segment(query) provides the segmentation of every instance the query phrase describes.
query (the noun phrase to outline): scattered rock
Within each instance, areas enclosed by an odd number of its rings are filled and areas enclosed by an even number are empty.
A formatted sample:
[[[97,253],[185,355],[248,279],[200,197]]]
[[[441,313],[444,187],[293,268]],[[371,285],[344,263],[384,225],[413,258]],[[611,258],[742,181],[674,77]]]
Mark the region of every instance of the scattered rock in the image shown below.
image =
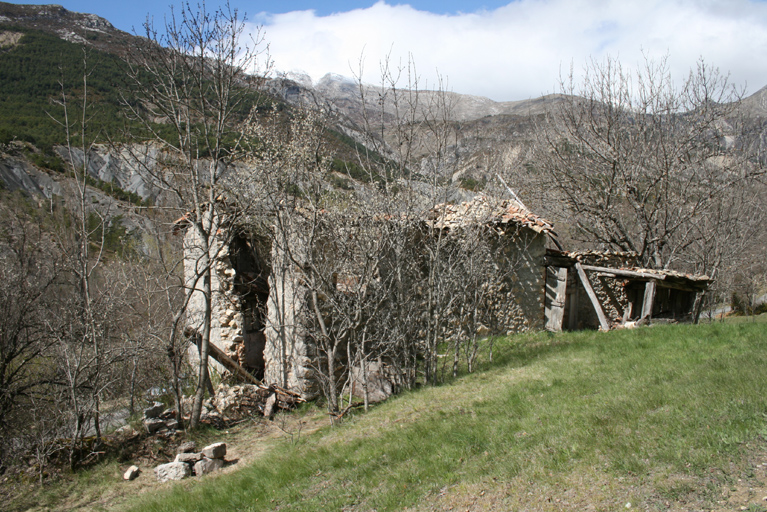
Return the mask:
[[[203,459],[203,453],[180,453],[176,455],[174,462],[181,462],[193,464]]]
[[[147,430],[150,434],[158,431],[166,427],[165,422],[159,419],[155,418],[149,418],[144,420],[144,424]]]
[[[159,418],[165,409],[165,407],[162,403],[158,402],[154,402],[154,404],[144,410],[144,418],[147,419]]]
[[[276,404],[277,399],[276,394],[272,394],[266,401],[264,407],[264,417],[265,417],[271,420],[274,415],[274,408]]]
[[[191,476],[191,469],[190,465],[182,462],[170,462],[172,463],[163,464],[156,467],[154,471],[158,481],[163,482],[170,480],[181,480],[187,477]]]
[[[226,444],[222,442],[218,442],[210,445],[203,448],[202,453],[204,456],[210,459],[223,459],[226,454]]]
[[[222,468],[225,462],[221,459],[212,459],[205,457],[200,460],[194,464],[194,471],[196,476],[201,476],[212,472]]]
[[[123,476],[123,480],[129,481],[133,480],[139,476],[140,470],[137,466],[133,465],[127,469]]]
[[[396,379],[386,365],[375,362],[368,362],[366,370],[367,382],[368,398],[371,403],[375,403],[384,401],[396,391]],[[362,365],[357,365],[352,368],[351,372],[352,394],[360,398],[364,397],[364,388],[365,376]]]
[[[179,426],[179,424],[178,420],[174,419],[169,419],[171,420],[166,420],[165,423],[168,429],[174,430],[178,430]]]
[[[249,384],[230,385],[220,384],[211,398],[203,402],[203,408],[201,412],[201,420],[206,424],[225,426],[227,423],[263,414],[266,402],[272,395],[276,395],[276,403],[272,410],[282,409],[287,410],[294,408],[298,403],[303,401],[300,395],[272,386],[268,387]],[[193,397],[184,397],[182,402],[184,410],[190,411],[193,403]]]
[[[177,449],[177,453],[191,453],[195,452],[195,450],[196,446],[194,441],[188,441],[179,445]]]
[[[123,439],[130,439],[134,438],[139,435],[139,432],[134,429],[129,425],[124,425],[116,430],[114,433]]]

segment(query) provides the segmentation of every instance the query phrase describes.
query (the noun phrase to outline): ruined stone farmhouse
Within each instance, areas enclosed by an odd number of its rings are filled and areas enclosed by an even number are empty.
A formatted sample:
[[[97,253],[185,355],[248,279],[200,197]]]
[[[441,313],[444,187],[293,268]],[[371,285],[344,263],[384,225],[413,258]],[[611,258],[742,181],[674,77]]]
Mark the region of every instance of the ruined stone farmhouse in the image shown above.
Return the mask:
[[[503,334],[528,330],[596,328],[608,329],[637,319],[664,316],[676,319],[689,319],[698,293],[706,288],[707,278],[638,269],[633,255],[600,253],[571,253],[547,248],[555,237],[552,224],[527,210],[516,201],[477,196],[474,200],[457,205],[443,204],[432,209],[420,221],[406,225],[411,243],[406,249],[417,259],[428,237],[473,233],[492,238],[492,260],[500,276],[483,307],[492,309],[492,319],[483,328],[482,335]],[[312,337],[310,295],[312,291],[305,269],[309,259],[321,253],[323,259],[331,259],[340,246],[321,236],[300,237],[301,224],[281,242],[269,234],[269,225],[259,232],[222,221],[213,249],[212,306],[211,344],[257,378],[299,393],[307,399],[320,393],[314,358],[319,357]],[[328,282],[338,291],[344,292],[358,283],[360,269],[341,267],[328,276]],[[198,242],[191,228],[184,236],[186,276],[190,279],[199,260]],[[201,291],[193,297],[187,315],[187,323],[193,332],[202,325],[203,297]],[[350,225],[341,237],[354,240],[360,228]],[[378,219],[375,229],[400,222],[397,218]],[[379,262],[379,272],[388,267],[385,262]]]

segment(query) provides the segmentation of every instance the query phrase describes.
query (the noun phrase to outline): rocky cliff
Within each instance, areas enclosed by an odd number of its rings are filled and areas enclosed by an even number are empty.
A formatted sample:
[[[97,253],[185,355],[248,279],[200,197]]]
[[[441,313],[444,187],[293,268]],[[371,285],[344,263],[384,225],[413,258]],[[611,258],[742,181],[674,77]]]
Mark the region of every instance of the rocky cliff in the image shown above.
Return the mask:
[[[70,11],[59,5],[22,5],[0,2],[0,23],[7,23],[19,27],[52,33],[69,42],[88,45],[102,50],[120,54],[124,51],[126,41],[133,36],[117,29],[107,20],[96,15]]]

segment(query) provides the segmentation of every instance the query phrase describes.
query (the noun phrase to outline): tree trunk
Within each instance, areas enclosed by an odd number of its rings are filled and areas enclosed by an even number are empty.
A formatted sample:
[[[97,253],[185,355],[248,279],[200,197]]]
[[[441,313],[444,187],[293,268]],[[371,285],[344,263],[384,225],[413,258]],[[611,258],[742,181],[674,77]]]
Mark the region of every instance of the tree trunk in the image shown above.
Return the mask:
[[[209,262],[209,247],[206,251],[207,256],[203,280],[203,291],[205,308],[204,312],[203,325],[200,342],[199,353],[200,358],[198,379],[189,427],[195,430],[199,425],[200,419],[205,392],[208,386],[209,378],[208,366],[211,323],[212,297],[211,296],[211,270]]]

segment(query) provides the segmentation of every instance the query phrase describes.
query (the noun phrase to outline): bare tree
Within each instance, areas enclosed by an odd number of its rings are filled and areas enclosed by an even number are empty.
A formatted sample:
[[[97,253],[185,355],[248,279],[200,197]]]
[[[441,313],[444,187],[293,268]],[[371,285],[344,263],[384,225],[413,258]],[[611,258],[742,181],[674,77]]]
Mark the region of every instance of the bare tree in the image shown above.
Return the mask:
[[[62,270],[61,255],[43,229],[43,223],[38,219],[31,219],[20,209],[12,208],[7,201],[0,209],[5,220],[0,231],[0,432],[2,432],[0,448],[4,461],[9,461],[14,456],[10,453],[12,440],[28,428],[30,419],[26,413],[45,411],[50,404],[40,406],[35,397],[46,396],[45,390],[53,380],[54,370],[43,363],[52,359],[55,340],[50,335],[45,322],[56,306],[54,299]]]
[[[455,125],[451,120],[449,100],[440,90],[421,97],[412,63],[406,70],[383,67],[382,87],[376,92],[360,83],[363,128],[356,132],[360,140],[352,167],[365,184],[355,184],[355,191],[333,189],[329,182],[330,160],[324,137],[329,121],[322,109],[274,109],[270,116],[253,123],[248,133],[254,144],[250,164],[263,179],[265,214],[260,220],[270,235],[272,286],[269,297],[269,334],[278,337],[282,353],[269,355],[279,360],[281,386],[291,386],[290,379],[309,364],[323,391],[331,417],[343,416],[341,391],[346,386],[351,397],[360,385],[365,406],[370,403],[371,368],[380,373],[384,367],[393,387],[412,386],[418,382],[438,383],[445,375],[447,341],[453,339],[456,357],[452,374],[457,374],[457,358],[465,353],[470,366],[475,367],[480,338],[504,323],[490,303],[510,292],[504,281],[514,269],[512,260],[494,259],[494,252],[504,250],[499,231],[477,217],[453,230],[441,223],[446,201],[455,199],[450,181],[459,160],[455,150]],[[408,86],[400,90],[397,79],[403,75],[409,76]]]
[[[87,50],[83,49],[82,82],[78,84],[66,84],[61,80],[61,98],[56,102],[61,108],[62,118],[51,116],[64,130],[69,161],[72,162],[72,175],[74,179],[74,202],[71,206],[73,219],[73,231],[61,234],[60,241],[67,263],[67,268],[72,277],[72,293],[68,294],[63,308],[51,323],[51,330],[58,342],[59,366],[59,382],[67,391],[73,422],[69,454],[71,469],[76,463],[75,455],[88,428],[87,423],[92,419],[97,440],[101,438],[100,414],[102,398],[110,383],[108,373],[111,359],[120,355],[109,342],[113,308],[115,304],[112,287],[115,283],[105,283],[99,288],[95,282],[104,265],[108,212],[101,212],[91,207],[91,192],[88,184],[91,149],[99,135],[98,129],[91,130],[90,120],[95,108],[90,102],[89,79],[93,69]],[[82,160],[75,158],[75,150],[82,152]],[[77,94],[70,93],[76,88]]]
[[[270,226],[268,230],[273,257],[271,263],[274,285],[277,289],[270,293],[270,329],[275,332],[282,352],[276,356],[280,367],[280,385],[289,386],[288,377],[312,359],[331,414],[338,413],[339,381],[336,369],[345,350],[347,326],[339,333],[338,325],[334,326],[328,315],[328,299],[335,289],[334,277],[344,274],[342,252],[334,247],[345,225],[344,216],[329,194],[325,180],[329,171],[330,161],[324,138],[328,117],[320,110],[306,108],[283,113],[275,109],[261,122],[252,124],[248,135],[258,143],[251,162],[264,179],[261,184],[267,191],[264,197],[265,223]]]
[[[163,192],[168,202],[189,213],[185,219],[194,237],[196,260],[186,265],[185,294],[173,319],[169,339],[176,340],[190,301],[199,300],[203,303],[201,318],[188,318],[187,323],[194,323],[199,337],[199,374],[190,424],[193,429],[199,422],[204,392],[209,385],[208,362],[211,322],[212,296],[211,279],[213,262],[225,243],[217,243],[215,239],[225,215],[230,221],[248,208],[238,200],[234,163],[242,156],[244,138],[240,127],[254,116],[259,100],[256,91],[263,78],[255,73],[268,71],[259,67],[267,49],[259,33],[245,45],[241,41],[245,29],[244,18],[228,5],[209,13],[203,4],[195,10],[185,3],[178,14],[172,12],[159,33],[150,20],[144,26],[145,36],[126,60],[127,72],[135,102],[125,101],[130,116],[144,124],[144,137],[136,137],[143,145],[133,146],[135,161],[141,162],[144,175]],[[220,210],[224,196],[229,205],[237,204],[237,209]],[[138,154],[137,147],[145,147],[145,154]],[[169,346],[176,346],[176,341],[170,341]]]
[[[582,83],[577,84],[573,72],[561,84],[563,99],[541,128],[543,150],[537,157],[548,179],[546,186],[556,191],[555,200],[563,201],[577,228],[577,236],[606,248],[637,252],[644,266],[662,269],[683,264],[693,244],[700,244],[708,235],[708,231],[697,229],[703,219],[715,218],[730,189],[747,186],[760,169],[735,142],[741,133],[738,106],[741,95],[720,72],[701,60],[680,87],[674,85],[666,58],[658,62],[647,60],[643,68],[632,74],[617,61],[609,58],[603,63],[592,61],[586,66]],[[718,237],[707,237],[711,244],[727,243]],[[715,271],[713,266],[696,270]]]

